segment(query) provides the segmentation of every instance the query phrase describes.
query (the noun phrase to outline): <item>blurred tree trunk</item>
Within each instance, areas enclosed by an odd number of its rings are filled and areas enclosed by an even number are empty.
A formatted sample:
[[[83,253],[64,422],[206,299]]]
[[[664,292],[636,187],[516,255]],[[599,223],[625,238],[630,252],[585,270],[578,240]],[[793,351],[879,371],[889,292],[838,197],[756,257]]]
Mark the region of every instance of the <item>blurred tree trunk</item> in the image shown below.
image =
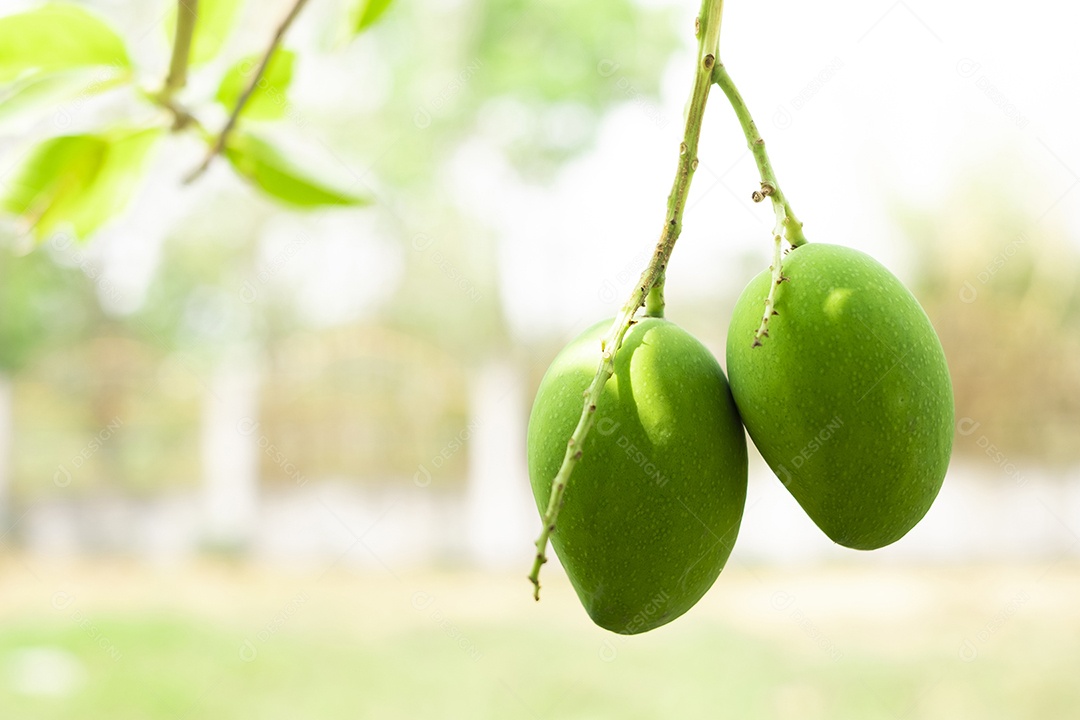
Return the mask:
[[[486,360],[473,370],[469,379],[469,447],[467,501],[470,556],[483,567],[502,567],[515,563],[527,565],[532,556],[531,538],[538,521],[533,518],[531,493],[525,460],[526,411],[523,403],[525,382],[520,368],[508,358]]]
[[[255,531],[259,501],[259,469],[260,453],[264,436],[258,422],[258,394],[260,375],[257,361],[252,354],[244,352],[224,357],[215,369],[203,409],[201,447],[204,483],[203,487],[204,539],[211,547],[228,550],[242,550],[250,544]]]

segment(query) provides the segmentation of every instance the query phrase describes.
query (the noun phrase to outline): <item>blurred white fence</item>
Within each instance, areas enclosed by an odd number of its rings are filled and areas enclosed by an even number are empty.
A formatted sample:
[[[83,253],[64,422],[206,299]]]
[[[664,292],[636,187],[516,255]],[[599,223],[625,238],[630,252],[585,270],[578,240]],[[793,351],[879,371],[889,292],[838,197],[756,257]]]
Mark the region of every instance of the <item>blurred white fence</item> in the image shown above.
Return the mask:
[[[285,492],[266,493],[261,497],[246,550],[255,560],[271,563],[396,569],[435,563],[474,564],[492,568],[527,568],[533,551],[531,544],[539,525],[523,469],[517,468],[494,477],[483,475],[474,491],[448,493],[418,486],[408,477],[377,491],[365,491],[330,479]],[[1080,556],[1080,478],[1027,474],[1022,485],[961,466],[953,466],[938,499],[925,519],[900,542],[872,554],[845,549],[832,544],[809,520],[788,493],[759,461],[752,469],[749,498],[733,561],[753,563],[796,563],[892,559],[898,562],[959,562]],[[202,498],[193,493],[138,500],[123,498],[47,502],[31,506],[20,521],[22,541],[31,553],[70,555],[88,551],[121,552],[157,562],[179,561],[199,551],[208,535]]]

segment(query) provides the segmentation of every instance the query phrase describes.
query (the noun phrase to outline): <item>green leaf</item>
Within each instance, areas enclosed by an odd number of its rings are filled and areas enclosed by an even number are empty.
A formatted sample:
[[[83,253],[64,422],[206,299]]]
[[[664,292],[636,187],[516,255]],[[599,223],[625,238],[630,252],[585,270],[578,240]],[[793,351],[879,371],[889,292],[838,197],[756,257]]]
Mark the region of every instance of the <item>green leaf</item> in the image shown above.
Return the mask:
[[[379,20],[391,4],[392,0],[360,0],[360,5],[358,10],[355,28],[356,33],[362,32]]]
[[[233,136],[223,153],[233,166],[237,173],[251,181],[269,196],[285,203],[300,207],[312,207],[332,205],[365,205],[370,203],[369,199],[347,194],[302,177],[294,167],[274,148],[264,141],[250,134],[238,134]]]
[[[140,178],[144,162],[155,141],[163,135],[163,129],[154,129],[117,131],[102,135],[76,135],[53,138],[42,143],[34,149],[0,202],[1,208],[20,217],[31,226],[36,237],[41,240],[61,228],[69,228],[78,238],[85,239],[111,217],[122,210],[130,199]]]
[[[241,116],[247,119],[262,120],[282,118],[288,108],[287,91],[292,79],[295,53],[279,49],[272,55],[265,71],[241,112]],[[230,112],[242,93],[246,89],[258,67],[261,57],[252,55],[239,61],[226,72],[221,81],[215,99]]]
[[[65,3],[50,3],[34,10],[0,18],[0,83],[6,83],[32,73],[50,73],[72,68],[99,65],[110,65],[123,70],[131,69],[130,60],[122,40],[111,27],[98,17],[77,6]]]
[[[53,122],[57,129],[63,130],[71,119],[64,105],[70,101],[79,100],[111,89],[126,82],[130,77],[129,73],[109,67],[98,66],[89,68],[76,68],[54,73],[36,73],[0,89],[0,123],[30,112],[54,111]]]
[[[208,62],[219,54],[232,30],[243,0],[198,0],[197,16],[192,45],[189,56],[189,65],[194,66]],[[163,23],[171,45],[176,27],[176,3],[173,2],[167,20]]]

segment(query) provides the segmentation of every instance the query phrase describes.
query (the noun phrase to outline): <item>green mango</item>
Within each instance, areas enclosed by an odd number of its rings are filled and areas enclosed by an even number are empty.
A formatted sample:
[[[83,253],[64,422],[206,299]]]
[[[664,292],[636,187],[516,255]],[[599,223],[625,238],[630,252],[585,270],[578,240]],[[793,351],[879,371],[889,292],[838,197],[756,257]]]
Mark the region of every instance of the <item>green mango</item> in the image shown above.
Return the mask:
[[[937,496],[949,463],[953,436],[953,396],[947,364],[939,339],[916,298],[883,266],[863,252],[839,246],[811,243],[789,252],[782,265],[785,280],[777,288],[774,314],[759,347],[754,344],[771,281],[769,270],[753,278],[736,303],[727,340],[727,360],[731,389],[745,426],[764,459],[820,529],[836,543],[855,549],[876,549],[896,541],[920,521]]]
[[[596,624],[619,634],[637,634],[672,621],[693,606],[717,579],[735,543],[745,502],[747,483],[747,452],[744,432],[723,371],[713,355],[696,338],[669,321],[645,317],[629,328],[597,406],[595,426],[584,442],[583,455],[571,474],[551,542],[584,607]],[[532,490],[541,516],[547,507],[553,482],[583,408],[583,394],[595,375],[600,359],[600,342],[612,321],[596,324],[566,346],[554,360],[539,387],[528,425],[527,454]]]

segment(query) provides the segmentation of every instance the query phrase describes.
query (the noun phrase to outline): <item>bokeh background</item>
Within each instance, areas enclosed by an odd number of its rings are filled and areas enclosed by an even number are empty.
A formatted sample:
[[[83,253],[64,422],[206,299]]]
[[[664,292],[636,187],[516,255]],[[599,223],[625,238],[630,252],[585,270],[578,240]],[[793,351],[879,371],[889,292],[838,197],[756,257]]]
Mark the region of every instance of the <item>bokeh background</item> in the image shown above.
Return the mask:
[[[624,302],[660,231],[692,76],[696,3],[670,0],[395,0],[378,24],[354,35],[355,1],[311,0],[283,43],[297,56],[282,118],[239,120],[277,143],[321,180],[371,200],[367,206],[295,210],[265,197],[219,160],[193,184],[181,182],[206,151],[198,135],[181,130],[157,145],[127,207],[85,239],[60,229],[38,239],[23,217],[5,214],[0,232],[0,714],[5,718],[638,718],[724,716],[755,718],[1074,718],[1080,706],[1080,286],[1080,58],[1076,8],[1044,0],[1024,4],[908,1],[726,3],[720,52],[766,137],[777,174],[810,238],[869,251],[912,287],[938,330],[953,372],[957,422],[954,458],[939,499],[923,522],[899,543],[871,554],[836,548],[812,524],[752,450],[749,498],[738,544],[715,588],[683,619],[641,637],[623,638],[593,627],[555,562],[545,568],[543,601],[534,604],[526,577],[538,524],[524,466],[524,430],[533,390],[558,347]],[[749,200],[758,178],[733,114],[718,91],[711,96],[683,232],[667,276],[668,314],[722,356],[729,311],[746,281],[769,263],[771,210]],[[7,190],[36,143],[128,117],[167,125],[171,119],[130,87],[66,97],[26,111],[0,89],[0,190]],[[212,99],[223,70],[262,49],[291,2],[242,3],[219,57],[193,68],[182,102],[215,130],[227,115]],[[172,2],[85,1],[125,39],[137,70],[135,88],[158,89],[169,61]],[[38,5],[4,2],[5,15]]]

